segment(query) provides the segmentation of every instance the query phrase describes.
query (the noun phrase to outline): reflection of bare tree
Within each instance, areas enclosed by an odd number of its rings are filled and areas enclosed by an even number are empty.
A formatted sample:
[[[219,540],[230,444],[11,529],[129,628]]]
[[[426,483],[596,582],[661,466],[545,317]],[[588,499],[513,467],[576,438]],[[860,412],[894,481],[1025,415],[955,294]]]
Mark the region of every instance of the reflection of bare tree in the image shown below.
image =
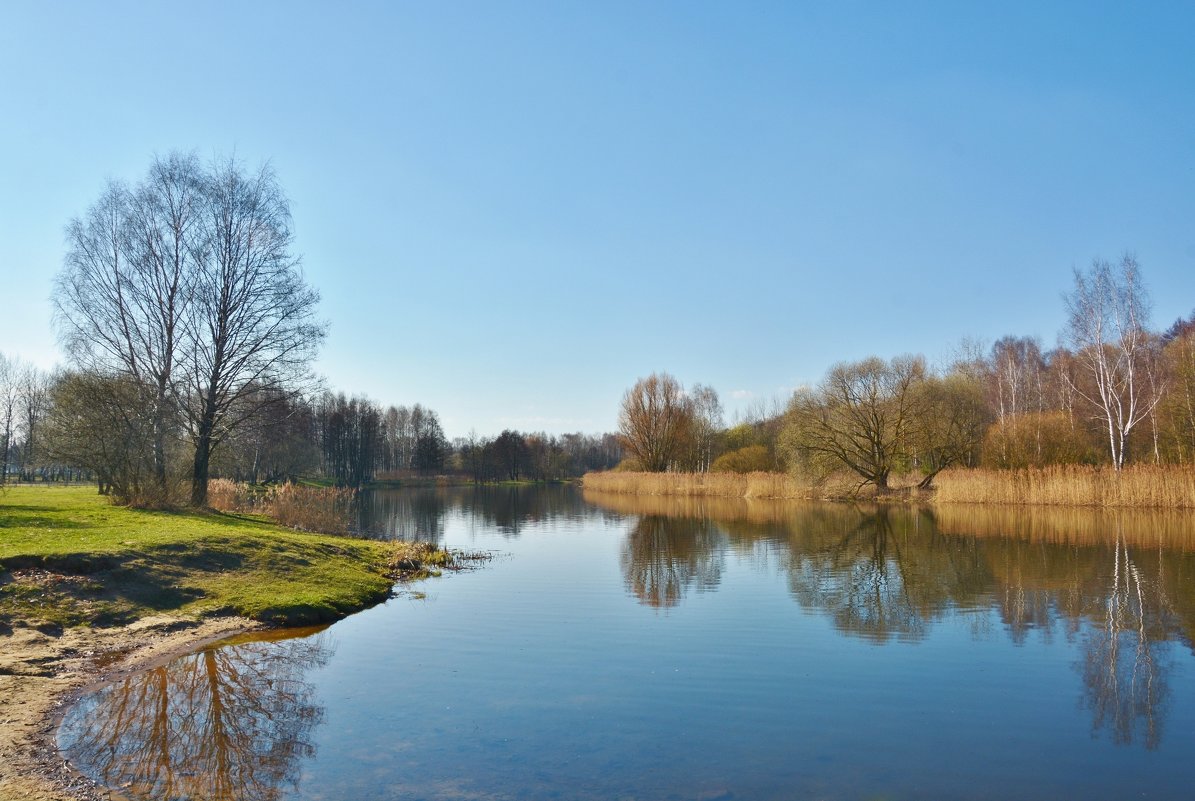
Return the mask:
[[[323,714],[313,699],[313,687],[303,679],[306,671],[327,662],[331,652],[321,635],[278,641],[254,641],[209,648],[115,683],[84,699],[67,717],[59,734],[68,758],[102,784],[136,796],[155,799],[204,799],[210,801],[278,799],[285,785],[295,786],[300,758],[313,754],[310,736]]]
[[[1087,705],[1093,713],[1093,729],[1108,728],[1117,744],[1130,744],[1139,733],[1148,748],[1155,748],[1160,742],[1168,692],[1167,674],[1169,666],[1157,642],[1165,635],[1165,619],[1170,612],[1161,581],[1150,582],[1121,538],[1116,537],[1111,582],[1108,586],[1102,625],[1094,626],[1084,645],[1084,659],[1081,665]],[[1159,572],[1163,568],[1159,551]]]
[[[827,610],[839,629],[882,642],[894,637],[917,640],[925,635],[928,619],[945,613],[952,604],[970,606],[990,585],[991,578],[981,557],[972,544],[939,536],[929,515],[878,508],[872,513],[856,514],[853,526],[828,520],[789,541],[788,572],[792,594],[803,606]]]
[[[893,536],[888,513],[884,512],[865,516],[853,528],[809,551],[792,554],[789,576],[792,593],[805,607],[826,609],[831,612],[837,628],[884,641],[894,634],[909,638],[920,638],[925,632],[924,620],[913,601],[903,574],[906,555],[899,539]]]
[[[655,607],[672,607],[677,605],[691,586],[700,591],[717,588],[724,564],[725,536],[710,520],[647,515],[638,520],[625,539],[620,561],[626,585],[643,603]]]

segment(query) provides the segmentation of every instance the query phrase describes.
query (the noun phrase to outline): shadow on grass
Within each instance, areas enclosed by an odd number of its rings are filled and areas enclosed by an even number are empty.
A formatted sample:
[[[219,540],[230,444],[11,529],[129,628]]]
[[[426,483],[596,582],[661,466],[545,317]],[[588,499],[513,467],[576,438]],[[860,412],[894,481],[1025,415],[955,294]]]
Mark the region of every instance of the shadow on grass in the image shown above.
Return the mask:
[[[74,530],[94,528],[94,524],[74,519],[65,518],[61,513],[53,516],[35,513],[39,511],[52,512],[52,508],[39,510],[34,507],[22,507],[2,506],[0,510],[0,529],[7,528],[24,528],[69,529]],[[9,514],[10,510],[19,510],[21,514]]]

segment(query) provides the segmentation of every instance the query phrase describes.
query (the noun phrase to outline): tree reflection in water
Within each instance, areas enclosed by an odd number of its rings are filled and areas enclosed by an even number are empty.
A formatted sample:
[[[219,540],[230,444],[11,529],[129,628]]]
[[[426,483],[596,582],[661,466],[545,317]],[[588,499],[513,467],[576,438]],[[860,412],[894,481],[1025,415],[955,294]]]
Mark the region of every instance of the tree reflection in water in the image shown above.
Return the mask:
[[[1191,519],[1158,513],[945,508],[941,510],[830,505],[796,505],[609,495],[586,492],[587,500],[624,514],[639,515],[626,534],[621,559],[625,583],[644,604],[669,607],[681,603],[688,588],[716,589],[723,578],[726,552],[731,550],[775,560],[800,606],[825,612],[840,631],[877,642],[921,640],[935,620],[973,611],[979,621],[995,610],[1012,642],[1022,644],[1032,633],[1049,640],[1060,627],[1067,640],[1079,642],[1083,706],[1091,710],[1093,731],[1107,730],[1118,745],[1140,740],[1150,749],[1159,745],[1168,704],[1171,642],[1192,648],[1195,630],[1195,539]]]
[[[1086,692],[1085,702],[1093,714],[1093,729],[1107,728],[1117,744],[1127,744],[1142,735],[1147,748],[1154,749],[1160,742],[1168,692],[1169,662],[1158,643],[1166,636],[1166,618],[1172,615],[1162,583],[1148,579],[1119,535],[1115,543],[1112,574],[1108,588],[1102,625],[1094,626],[1086,638],[1081,668]],[[1159,552],[1158,572],[1163,567]]]
[[[67,716],[59,735],[66,756],[79,768],[105,786],[117,788],[131,796],[152,799],[204,799],[210,801],[267,801],[278,798],[286,787],[296,785],[301,760],[314,754],[310,736],[324,714],[313,698],[313,686],[304,680],[306,672],[327,662],[332,650],[324,635],[275,634],[268,639],[212,647],[120,681],[84,699]]]
[[[647,515],[636,521],[624,541],[620,561],[626,586],[642,603],[659,608],[676,607],[691,586],[700,592],[715,589],[720,582],[724,563],[725,536],[710,520]]]
[[[960,608],[974,608],[978,594],[990,584],[990,574],[971,543],[942,537],[933,526],[932,517],[923,512],[893,512],[882,506],[871,513],[854,512],[853,517],[840,516],[837,526],[817,525],[798,541],[790,537],[786,557],[791,593],[804,607],[828,611],[839,630],[880,642],[892,639],[916,640],[924,637],[930,620]]]

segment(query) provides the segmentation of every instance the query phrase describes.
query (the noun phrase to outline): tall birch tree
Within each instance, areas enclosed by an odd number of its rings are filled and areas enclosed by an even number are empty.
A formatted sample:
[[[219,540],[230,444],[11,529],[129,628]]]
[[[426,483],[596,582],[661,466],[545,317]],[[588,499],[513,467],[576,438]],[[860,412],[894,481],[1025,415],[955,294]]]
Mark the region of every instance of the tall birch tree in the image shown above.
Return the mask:
[[[1146,362],[1157,354],[1147,327],[1150,310],[1148,294],[1141,280],[1139,265],[1133,256],[1125,255],[1117,265],[1097,258],[1086,272],[1074,271],[1074,288],[1065,297],[1068,313],[1068,323],[1064,335],[1074,352],[1083,380],[1070,383],[1075,394],[1087,403],[1106,432],[1112,464],[1118,471],[1127,463],[1129,455],[1129,437],[1134,427],[1149,415],[1162,397],[1165,383],[1150,380]]]

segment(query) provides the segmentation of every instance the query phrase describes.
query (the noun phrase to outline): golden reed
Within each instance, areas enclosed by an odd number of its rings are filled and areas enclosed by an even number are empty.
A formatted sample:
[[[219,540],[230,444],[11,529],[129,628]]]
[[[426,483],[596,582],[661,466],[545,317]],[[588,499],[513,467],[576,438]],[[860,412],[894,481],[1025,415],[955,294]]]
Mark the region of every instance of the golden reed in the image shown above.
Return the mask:
[[[608,471],[587,474],[582,478],[584,489],[617,494],[706,497],[782,499],[807,499],[819,497],[816,490],[786,474],[765,472],[741,473],[659,473]]]
[[[1135,465],[1116,471],[1106,467],[1070,465],[1014,470],[951,469],[938,475],[933,499],[936,504],[974,503],[987,504],[1096,507],[1103,508],[1150,508],[1195,509],[1195,468],[1184,466]]]
[[[910,491],[892,493],[891,497],[908,500],[930,500],[936,504],[983,504],[1120,508],[1195,509],[1195,467],[1138,465],[1115,471],[1106,467],[1072,465],[1014,470],[954,469],[944,471],[935,478],[933,494]],[[585,489],[614,494],[799,500],[871,498],[849,477],[842,475],[816,485],[783,473],[654,473],[609,471],[584,475],[583,482]]]

